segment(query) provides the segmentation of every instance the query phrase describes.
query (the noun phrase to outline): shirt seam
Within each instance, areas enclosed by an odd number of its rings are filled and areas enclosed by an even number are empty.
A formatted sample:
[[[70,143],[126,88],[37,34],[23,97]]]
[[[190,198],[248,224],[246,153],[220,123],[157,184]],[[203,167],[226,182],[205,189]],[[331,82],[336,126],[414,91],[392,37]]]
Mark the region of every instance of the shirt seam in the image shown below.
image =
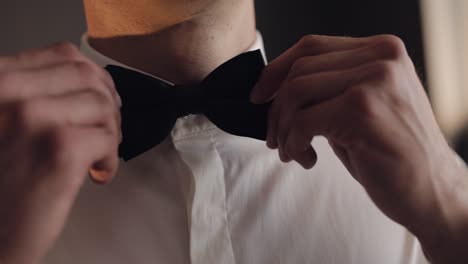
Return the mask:
[[[230,224],[227,212],[227,205],[226,200],[227,200],[226,196],[227,192],[226,185],[226,181],[224,175],[226,170],[225,165],[218,150],[217,144],[215,140],[214,139],[214,133],[209,133],[210,142],[212,145],[218,157],[221,162],[223,170],[223,176],[222,174],[223,180],[224,194],[223,201],[225,210],[224,215],[228,232],[227,233],[230,245],[231,252],[233,259],[234,263],[237,263],[235,254],[234,253],[233,244],[231,234],[231,224]],[[214,129],[212,129],[208,132],[213,132]]]
[[[173,142],[177,142],[189,139],[189,138],[200,135],[201,134],[208,133],[217,129],[214,127],[210,127],[212,128],[206,128],[208,129],[201,130],[194,132],[187,133],[185,134],[180,135],[182,136],[177,136],[175,139],[173,135]],[[210,138],[211,140],[211,137]]]

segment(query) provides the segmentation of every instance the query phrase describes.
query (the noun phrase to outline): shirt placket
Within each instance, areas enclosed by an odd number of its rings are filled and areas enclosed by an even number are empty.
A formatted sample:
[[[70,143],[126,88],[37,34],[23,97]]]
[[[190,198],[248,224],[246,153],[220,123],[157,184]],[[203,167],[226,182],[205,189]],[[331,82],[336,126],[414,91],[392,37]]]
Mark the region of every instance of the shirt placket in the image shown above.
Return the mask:
[[[214,128],[207,129],[195,132],[192,130],[184,135],[183,130],[180,125],[178,129],[173,135],[174,145],[181,158],[189,168],[192,174],[193,190],[192,201],[189,201],[188,209],[190,237],[190,249],[191,263],[197,264],[221,263],[226,264],[235,263],[227,218],[226,199],[223,162],[219,154],[216,149],[216,143],[212,135]]]

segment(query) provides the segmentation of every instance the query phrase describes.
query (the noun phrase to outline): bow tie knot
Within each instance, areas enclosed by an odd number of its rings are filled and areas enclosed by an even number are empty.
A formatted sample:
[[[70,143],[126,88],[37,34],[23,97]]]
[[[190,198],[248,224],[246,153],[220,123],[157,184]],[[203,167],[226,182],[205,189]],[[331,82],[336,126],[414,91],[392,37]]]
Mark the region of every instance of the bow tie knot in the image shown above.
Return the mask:
[[[207,107],[209,104],[208,95],[206,92],[206,88],[201,84],[195,84],[193,85],[179,85],[172,88],[171,87],[173,94],[174,110],[177,114],[177,118],[182,117],[192,114],[203,114],[208,110]]]

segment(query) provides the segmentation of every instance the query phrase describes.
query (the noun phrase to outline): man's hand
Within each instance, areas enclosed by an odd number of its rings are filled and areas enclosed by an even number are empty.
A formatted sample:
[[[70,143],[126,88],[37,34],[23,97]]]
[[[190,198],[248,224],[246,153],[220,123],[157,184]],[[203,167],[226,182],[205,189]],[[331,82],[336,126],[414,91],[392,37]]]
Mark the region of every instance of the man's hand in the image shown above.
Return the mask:
[[[112,79],[104,70],[90,62],[73,45],[64,43],[52,46],[48,48],[30,51],[7,57],[0,57],[0,244],[0,263],[38,263],[59,235],[75,198],[89,170],[95,180],[102,182],[109,180],[116,172],[118,165],[117,149],[120,138],[120,126],[119,101]]]
[[[335,152],[356,180],[362,184],[378,207],[391,218],[407,227],[420,238],[430,252],[440,238],[458,239],[462,227],[468,224],[468,178],[465,167],[457,166],[455,156],[443,136],[436,122],[427,97],[410,58],[402,41],[395,36],[383,35],[366,38],[356,38],[313,36],[304,37],[301,41],[267,66],[251,96],[254,102],[264,102],[274,98],[270,112],[267,145],[272,148],[278,148],[281,160],[286,162],[295,160],[306,168],[312,168],[318,158],[311,146],[312,137],[319,135],[325,136]]]

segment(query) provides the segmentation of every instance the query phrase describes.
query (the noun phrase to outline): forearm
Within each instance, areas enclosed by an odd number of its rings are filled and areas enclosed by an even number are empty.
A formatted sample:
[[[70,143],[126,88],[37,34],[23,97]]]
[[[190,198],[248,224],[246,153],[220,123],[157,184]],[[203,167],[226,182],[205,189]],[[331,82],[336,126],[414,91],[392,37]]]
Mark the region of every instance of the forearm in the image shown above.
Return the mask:
[[[468,263],[468,252],[466,249],[468,246],[468,171],[465,164],[455,153],[453,158],[447,163],[447,167],[442,170],[446,172],[443,177],[439,177],[440,181],[435,182],[440,186],[436,186],[437,193],[435,199],[436,203],[433,215],[427,216],[427,221],[422,221],[418,224],[414,224],[413,231],[420,241],[425,254],[432,263],[437,264],[445,264]]]

